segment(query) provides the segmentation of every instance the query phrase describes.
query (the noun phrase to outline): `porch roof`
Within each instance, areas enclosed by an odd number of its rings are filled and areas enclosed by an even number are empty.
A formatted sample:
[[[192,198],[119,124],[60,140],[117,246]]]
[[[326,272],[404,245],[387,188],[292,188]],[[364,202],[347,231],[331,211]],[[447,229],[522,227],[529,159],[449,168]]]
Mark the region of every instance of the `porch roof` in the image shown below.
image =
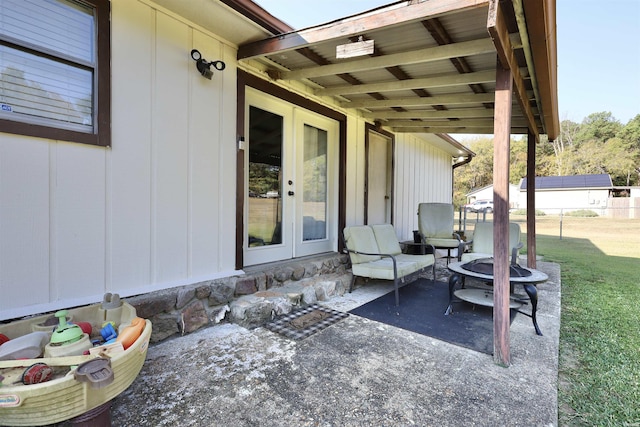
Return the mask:
[[[254,59],[266,65],[268,75],[275,80],[300,81],[311,87],[317,96],[335,97],[342,107],[361,110],[363,116],[397,132],[493,134],[496,71],[498,67],[511,70],[514,82],[514,96],[511,120],[511,134],[547,134],[552,141],[558,135],[559,127],[557,100],[555,0],[442,0],[414,1],[396,2],[370,11],[311,28],[288,32],[241,45],[238,52],[238,61]],[[355,51],[364,48],[368,41],[373,41],[373,53],[341,59],[337,58],[337,48]]]

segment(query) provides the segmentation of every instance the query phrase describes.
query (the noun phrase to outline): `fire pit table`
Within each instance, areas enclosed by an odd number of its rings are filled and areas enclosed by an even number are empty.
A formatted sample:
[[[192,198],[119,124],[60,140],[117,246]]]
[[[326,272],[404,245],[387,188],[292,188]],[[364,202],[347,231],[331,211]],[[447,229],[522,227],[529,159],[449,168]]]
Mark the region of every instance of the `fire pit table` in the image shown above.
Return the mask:
[[[483,258],[467,262],[457,262],[447,265],[448,269],[453,273],[449,280],[449,305],[445,315],[452,313],[452,304],[454,296],[461,300],[474,304],[493,307],[493,290],[474,288],[465,288],[464,278],[471,277],[492,285],[493,281],[493,258]],[[516,264],[510,264],[510,307],[531,318],[537,335],[543,335],[537,323],[536,315],[538,298],[536,284],[548,280],[548,275],[541,271],[520,266]],[[529,298],[531,305],[531,314],[519,310],[527,301],[513,294],[515,284],[522,285]],[[459,284],[462,289],[454,290]]]

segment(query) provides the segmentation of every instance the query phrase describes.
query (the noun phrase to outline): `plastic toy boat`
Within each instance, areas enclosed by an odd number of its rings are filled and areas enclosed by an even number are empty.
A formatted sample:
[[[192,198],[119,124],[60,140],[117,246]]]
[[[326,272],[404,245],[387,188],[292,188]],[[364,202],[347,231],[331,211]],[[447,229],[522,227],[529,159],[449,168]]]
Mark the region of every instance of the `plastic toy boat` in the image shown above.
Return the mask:
[[[10,359],[0,360],[0,376],[4,377],[0,386],[0,425],[21,426],[48,425],[77,417],[108,402],[122,392],[134,381],[141,369],[145,360],[152,329],[151,321],[137,318],[135,307],[120,301],[117,295],[106,294],[104,303],[67,310],[71,322],[90,322],[93,332],[91,338],[100,337],[99,333],[105,323],[112,321],[116,328],[124,329],[131,324],[144,327],[137,338],[125,349],[119,343],[91,348],[91,355],[63,355],[56,357],[40,357],[32,359]],[[53,332],[55,326],[48,326],[52,316],[48,314],[0,325],[0,332],[10,339],[4,345],[20,337],[36,332]],[[41,363],[50,368],[43,376]],[[46,377],[46,382],[37,382]]]

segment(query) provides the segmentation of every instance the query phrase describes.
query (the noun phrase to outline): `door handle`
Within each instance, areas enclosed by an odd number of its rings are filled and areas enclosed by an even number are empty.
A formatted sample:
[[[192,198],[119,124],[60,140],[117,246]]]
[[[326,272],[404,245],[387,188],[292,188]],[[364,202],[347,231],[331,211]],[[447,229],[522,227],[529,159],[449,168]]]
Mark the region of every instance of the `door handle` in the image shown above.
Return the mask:
[[[294,194],[294,191],[288,191],[288,195],[291,196],[295,195]]]

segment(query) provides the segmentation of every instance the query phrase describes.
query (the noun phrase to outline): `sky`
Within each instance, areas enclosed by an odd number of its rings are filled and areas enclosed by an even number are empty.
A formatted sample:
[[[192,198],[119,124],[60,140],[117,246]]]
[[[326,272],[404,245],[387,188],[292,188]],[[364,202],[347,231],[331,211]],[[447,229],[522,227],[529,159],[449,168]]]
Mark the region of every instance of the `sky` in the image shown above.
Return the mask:
[[[591,113],[608,112],[623,125],[640,113],[640,0],[556,0],[558,58],[558,89],[559,119],[580,123]],[[296,29],[300,29],[328,22],[395,2],[391,0],[290,0],[253,0],[273,15]]]

